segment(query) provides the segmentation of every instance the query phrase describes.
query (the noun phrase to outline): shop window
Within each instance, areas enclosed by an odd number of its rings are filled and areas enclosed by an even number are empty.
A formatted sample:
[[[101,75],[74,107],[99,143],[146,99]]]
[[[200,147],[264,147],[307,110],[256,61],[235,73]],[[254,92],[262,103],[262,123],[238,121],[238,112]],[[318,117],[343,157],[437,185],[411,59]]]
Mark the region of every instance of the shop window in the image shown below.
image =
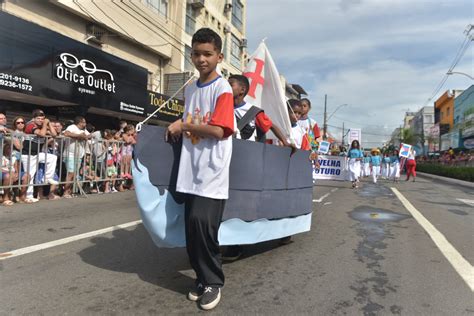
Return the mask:
[[[187,71],[193,72],[194,70],[194,66],[191,59],[192,49],[190,46],[186,45],[185,44],[185,49],[184,56],[185,54],[184,63],[184,70]]]
[[[158,13],[159,13],[165,17],[167,17],[168,1],[169,0],[143,0],[145,4],[149,7],[154,11]]]
[[[231,40],[231,44],[230,61],[231,65],[239,69],[241,68],[241,57],[240,40],[234,35],[232,35]]]
[[[186,12],[185,29],[186,33],[190,35],[193,35],[195,31],[195,26],[196,22],[195,17],[195,12],[193,8],[188,4],[186,6]]]
[[[242,32],[243,30],[243,4],[239,1],[241,0],[232,0],[232,23],[238,30]]]

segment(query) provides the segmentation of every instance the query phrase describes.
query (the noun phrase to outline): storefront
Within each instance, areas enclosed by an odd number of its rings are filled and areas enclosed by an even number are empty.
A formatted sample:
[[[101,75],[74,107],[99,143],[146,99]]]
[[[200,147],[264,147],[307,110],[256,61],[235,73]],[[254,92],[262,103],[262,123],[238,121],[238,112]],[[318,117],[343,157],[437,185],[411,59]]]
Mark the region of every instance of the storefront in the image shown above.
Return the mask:
[[[147,69],[141,67],[105,52],[4,12],[0,12],[0,27],[3,31],[0,35],[0,110],[7,112],[7,116],[22,115],[28,116],[34,108],[42,108],[48,116],[58,119],[69,119],[77,115],[83,115],[99,128],[113,127],[119,119],[138,122],[155,110],[157,105],[162,103],[166,96],[147,91]],[[182,112],[182,102],[173,101],[155,118],[155,123],[159,120],[170,121],[175,120]]]

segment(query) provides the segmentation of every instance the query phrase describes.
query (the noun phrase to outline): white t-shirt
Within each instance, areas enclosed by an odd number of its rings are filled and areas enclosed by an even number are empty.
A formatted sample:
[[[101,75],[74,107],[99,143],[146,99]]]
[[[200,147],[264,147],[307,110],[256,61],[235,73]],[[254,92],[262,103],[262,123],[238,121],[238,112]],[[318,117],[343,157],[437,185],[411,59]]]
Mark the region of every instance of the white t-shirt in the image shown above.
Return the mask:
[[[224,128],[224,139],[220,140],[209,138],[201,138],[195,135],[184,133],[177,182],[177,191],[215,199],[228,199],[229,183],[229,170],[232,152],[232,136],[234,132],[235,122],[232,90],[227,80],[219,77],[214,80],[202,85],[197,81],[185,88],[185,110],[183,116],[184,122],[195,124],[206,124],[218,126]]]
[[[86,141],[84,140],[75,139],[71,138],[69,142],[69,145],[65,147],[63,155],[66,157],[67,156],[72,157],[81,158],[84,156],[85,152],[85,147]],[[68,126],[64,132],[68,131],[69,132],[73,134],[82,134],[89,135],[89,132],[86,130],[81,130],[74,124],[72,124]],[[75,153],[75,147],[77,143],[77,153]]]
[[[296,125],[292,127],[291,132],[291,136],[290,143],[294,144],[298,149],[301,149],[303,138],[304,137],[306,133],[305,131],[300,125],[296,124]]]

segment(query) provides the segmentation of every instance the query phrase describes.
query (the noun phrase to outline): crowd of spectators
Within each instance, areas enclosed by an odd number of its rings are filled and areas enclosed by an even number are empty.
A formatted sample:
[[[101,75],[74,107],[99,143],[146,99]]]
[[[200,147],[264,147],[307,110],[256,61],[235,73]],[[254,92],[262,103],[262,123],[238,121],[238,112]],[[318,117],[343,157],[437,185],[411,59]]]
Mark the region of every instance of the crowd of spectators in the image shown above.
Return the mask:
[[[456,151],[450,147],[449,149],[443,152],[434,154],[426,155],[425,156],[421,155],[417,157],[418,162],[424,163],[423,162],[440,164],[450,166],[474,166],[474,157],[471,151]]]
[[[16,203],[34,203],[42,199],[56,200],[63,198],[71,198],[76,194],[99,193],[110,193],[127,190],[133,190],[131,166],[133,147],[136,141],[136,135],[134,126],[124,121],[115,129],[96,130],[92,124],[88,124],[83,116],[77,116],[73,121],[63,122],[48,119],[42,110],[34,110],[30,120],[20,116],[14,118],[9,128],[5,113],[0,113],[0,133],[2,165],[0,196],[2,205],[10,206]]]

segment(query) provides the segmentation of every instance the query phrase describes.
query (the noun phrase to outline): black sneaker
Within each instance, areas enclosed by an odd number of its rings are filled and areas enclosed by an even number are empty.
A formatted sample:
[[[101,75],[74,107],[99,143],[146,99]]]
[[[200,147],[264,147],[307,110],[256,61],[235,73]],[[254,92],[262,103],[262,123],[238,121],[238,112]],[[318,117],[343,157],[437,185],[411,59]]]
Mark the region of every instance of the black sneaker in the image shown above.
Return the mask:
[[[200,307],[205,310],[210,310],[216,307],[220,300],[221,296],[221,289],[217,287],[213,287],[207,286],[204,288],[204,292],[200,300]]]
[[[190,291],[187,296],[189,300],[193,301],[197,301],[201,298],[204,293],[204,286],[200,283],[198,283],[195,289]]]
[[[224,252],[222,256],[222,260],[225,261],[234,261],[241,257],[242,253],[243,253],[242,248],[243,247],[239,245],[236,245],[232,246],[228,246],[226,250]]]

